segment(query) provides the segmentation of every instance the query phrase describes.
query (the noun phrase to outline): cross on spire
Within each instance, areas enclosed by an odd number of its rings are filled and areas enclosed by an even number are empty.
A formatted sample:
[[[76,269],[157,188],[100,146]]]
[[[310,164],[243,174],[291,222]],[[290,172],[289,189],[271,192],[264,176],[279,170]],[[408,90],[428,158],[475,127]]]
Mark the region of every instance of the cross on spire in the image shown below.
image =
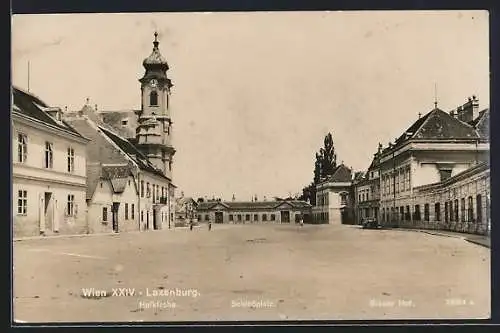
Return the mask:
[[[153,44],[154,44],[154,48],[158,48],[159,43],[158,38],[158,33],[156,30],[154,33],[154,39],[155,37]]]
[[[435,83],[434,92],[434,106],[436,109],[438,104],[437,89],[437,83]]]

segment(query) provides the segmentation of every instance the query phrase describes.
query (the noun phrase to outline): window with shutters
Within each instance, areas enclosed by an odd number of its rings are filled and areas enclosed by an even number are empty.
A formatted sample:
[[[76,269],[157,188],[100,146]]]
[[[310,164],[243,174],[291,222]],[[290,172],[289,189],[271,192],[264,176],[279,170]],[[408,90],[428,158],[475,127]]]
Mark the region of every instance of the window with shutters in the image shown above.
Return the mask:
[[[18,195],[17,214],[20,215],[27,215],[27,191],[25,190],[20,190],[18,191]]]
[[[75,211],[74,196],[73,194],[69,194],[67,197],[67,202],[66,215],[69,216],[73,216],[75,215]]]
[[[70,147],[70,148],[67,149],[67,170],[69,173],[73,173],[74,171],[75,163],[75,153],[74,149]]]
[[[53,144],[49,142],[45,142],[45,168],[53,169]]]
[[[19,133],[18,136],[18,162],[23,163],[25,163],[27,159],[27,135],[23,134],[24,133]]]

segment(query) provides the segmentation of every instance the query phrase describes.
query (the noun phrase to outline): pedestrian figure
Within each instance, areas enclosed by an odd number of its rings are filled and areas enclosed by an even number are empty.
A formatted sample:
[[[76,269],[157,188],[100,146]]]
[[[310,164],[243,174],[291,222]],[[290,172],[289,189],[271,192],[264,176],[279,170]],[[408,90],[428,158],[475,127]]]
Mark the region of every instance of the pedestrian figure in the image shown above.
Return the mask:
[[[193,222],[194,221],[190,220],[190,231],[194,230],[193,229]]]
[[[300,227],[303,227],[303,218],[301,215],[299,219]]]
[[[211,221],[209,221],[208,224],[208,230],[211,231],[212,225]]]

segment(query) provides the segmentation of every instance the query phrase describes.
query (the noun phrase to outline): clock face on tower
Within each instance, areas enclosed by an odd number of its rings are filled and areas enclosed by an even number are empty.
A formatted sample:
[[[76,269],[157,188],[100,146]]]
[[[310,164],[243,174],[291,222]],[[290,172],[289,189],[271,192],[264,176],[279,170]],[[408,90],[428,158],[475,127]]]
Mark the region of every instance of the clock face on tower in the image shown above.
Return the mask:
[[[152,79],[150,82],[150,85],[153,87],[157,87],[158,81],[156,79]]]

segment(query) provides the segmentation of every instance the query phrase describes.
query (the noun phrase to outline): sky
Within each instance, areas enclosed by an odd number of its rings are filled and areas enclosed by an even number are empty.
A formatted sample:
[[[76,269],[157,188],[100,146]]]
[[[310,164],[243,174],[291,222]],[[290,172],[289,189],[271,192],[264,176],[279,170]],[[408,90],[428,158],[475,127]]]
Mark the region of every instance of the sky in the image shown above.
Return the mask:
[[[477,95],[481,108],[489,107],[489,38],[488,15],[487,11],[386,11],[317,12],[168,13],[14,15],[12,23],[12,83],[21,88],[29,90],[50,105],[74,110],[81,109],[87,98],[101,110],[140,109],[140,78],[144,72],[142,61],[151,53],[154,30],[159,32],[160,50],[170,65],[168,74],[174,84],[172,95],[173,141],[177,151],[174,157],[173,181],[186,196],[214,196],[229,200],[235,195],[236,200],[250,200],[254,194],[260,198],[295,194],[312,181],[315,153],[322,147],[324,135],[332,132],[338,163],[343,163],[357,171],[368,167],[380,141],[385,146],[397,137],[419,117],[432,109],[437,95],[438,108],[449,111],[466,102],[467,97]]]

